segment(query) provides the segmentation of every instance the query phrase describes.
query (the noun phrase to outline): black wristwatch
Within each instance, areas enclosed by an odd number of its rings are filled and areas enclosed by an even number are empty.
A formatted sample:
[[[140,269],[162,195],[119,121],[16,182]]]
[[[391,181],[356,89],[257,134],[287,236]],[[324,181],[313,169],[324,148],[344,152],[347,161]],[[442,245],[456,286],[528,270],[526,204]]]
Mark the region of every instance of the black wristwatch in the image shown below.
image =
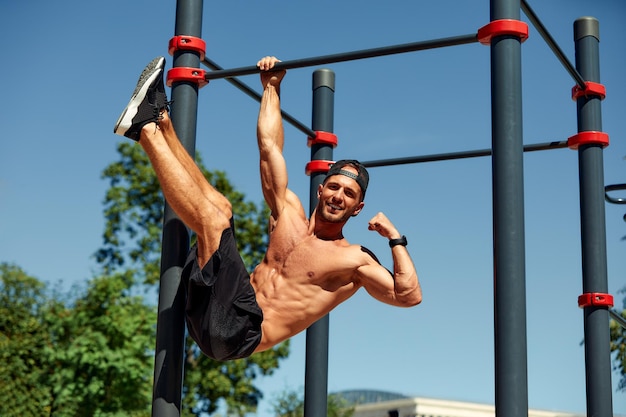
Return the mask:
[[[402,235],[401,238],[395,239],[390,239],[389,242],[389,247],[392,248],[398,245],[407,246],[408,243],[407,240],[406,236]]]

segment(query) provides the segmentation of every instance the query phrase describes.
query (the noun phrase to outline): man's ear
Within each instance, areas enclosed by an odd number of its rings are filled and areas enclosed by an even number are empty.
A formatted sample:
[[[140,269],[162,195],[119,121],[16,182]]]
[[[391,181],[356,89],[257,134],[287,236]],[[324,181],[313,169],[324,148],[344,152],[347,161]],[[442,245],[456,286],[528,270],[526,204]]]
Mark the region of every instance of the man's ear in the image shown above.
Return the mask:
[[[319,184],[318,187],[317,192],[317,194],[318,200],[321,195],[322,190],[323,188],[323,184]]]
[[[362,200],[357,207],[355,209],[351,215],[353,217],[357,216],[360,213],[364,206],[364,202]]]

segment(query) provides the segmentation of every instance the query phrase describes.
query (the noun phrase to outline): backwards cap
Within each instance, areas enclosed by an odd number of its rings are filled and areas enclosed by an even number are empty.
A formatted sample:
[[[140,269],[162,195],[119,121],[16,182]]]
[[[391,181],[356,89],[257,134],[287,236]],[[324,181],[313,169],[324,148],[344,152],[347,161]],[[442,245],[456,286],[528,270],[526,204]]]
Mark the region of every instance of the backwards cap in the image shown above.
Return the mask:
[[[362,191],[362,197],[364,197],[366,192],[367,187],[369,182],[369,175],[366,169],[359,161],[355,160],[339,160],[332,165],[326,175],[324,182],[330,177],[334,175],[342,175],[346,176],[355,180],[360,187]],[[357,174],[343,169],[346,165],[354,168],[357,170]]]

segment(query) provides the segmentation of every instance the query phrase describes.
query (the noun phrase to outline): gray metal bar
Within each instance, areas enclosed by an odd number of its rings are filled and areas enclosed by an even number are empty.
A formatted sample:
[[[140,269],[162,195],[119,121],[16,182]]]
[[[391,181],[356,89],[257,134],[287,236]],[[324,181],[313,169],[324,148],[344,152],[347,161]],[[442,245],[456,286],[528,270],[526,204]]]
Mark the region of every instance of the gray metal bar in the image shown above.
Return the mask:
[[[310,137],[315,137],[315,132],[289,114],[281,109],[281,113],[284,120],[305,134]],[[259,102],[261,101],[261,95],[249,86],[235,78],[227,78],[227,81],[252,98]],[[223,70],[223,68],[213,61],[206,57],[202,62],[205,66],[214,70]]]
[[[580,193],[583,292],[584,293],[608,293],[605,209],[604,197],[603,148],[601,144],[583,144],[578,148]],[[612,400],[609,317],[608,306],[586,306],[584,312],[587,416],[608,417],[612,416]],[[587,81],[600,82],[599,57],[599,23],[594,17],[583,17],[574,21],[574,37],[576,49],[576,67]],[[599,97],[588,96],[577,98],[578,131],[602,131],[601,108],[601,101]]]
[[[327,417],[328,360],[329,315],[326,315],[308,328],[306,334],[306,356],[305,379],[304,417]],[[334,107],[335,73],[327,69],[320,69],[313,72],[313,93],[312,124],[313,130],[329,132],[334,132]],[[325,172],[312,172],[310,180],[310,213],[312,214],[318,203],[317,190],[325,177]],[[320,160],[333,160],[333,148],[329,145],[312,144],[311,149],[311,161]]]
[[[605,200],[608,202],[615,204],[626,204],[626,198],[620,197],[613,197],[609,195],[609,192],[626,190],[626,184],[612,184],[614,185],[609,185],[605,186]]]
[[[181,417],[181,410],[184,348],[185,340],[185,303],[186,297],[181,280],[181,273],[189,249],[190,235],[187,228],[166,202],[165,207],[162,246],[161,275],[159,293],[152,412],[152,417]],[[181,142],[192,156],[195,152],[195,145],[197,114],[198,85],[178,82],[173,84],[171,92],[173,103],[171,109],[171,118]],[[177,0],[175,34],[201,37],[203,0]],[[187,51],[177,51],[174,55],[174,67],[199,67],[199,56],[195,53]]]
[[[301,59],[281,62],[275,65],[275,69],[293,69],[356,60],[417,51],[473,43],[478,42],[477,38],[477,34],[468,34],[459,36],[418,42],[368,49]],[[205,79],[208,80],[255,74],[260,70],[255,66],[244,67],[208,72],[205,75]]]
[[[619,325],[625,329],[626,329],[626,319],[621,316],[619,312],[611,309],[609,309],[608,312],[612,319],[616,321]]]
[[[397,165],[417,163],[431,162],[481,157],[492,155],[492,149],[484,149],[480,150],[465,151],[449,153],[435,154],[420,156],[395,158],[367,161],[361,163],[368,168],[377,167]],[[559,149],[568,147],[568,141],[562,141],[558,142],[554,142],[526,145],[522,148],[524,152],[529,152],[554,149]]]
[[[525,264],[524,195],[523,171],[522,103],[521,72],[521,41],[519,37],[500,35],[493,38],[491,44],[491,56],[492,144],[494,266],[495,388],[495,409],[497,417],[528,417],[528,407]],[[520,20],[520,0],[490,0],[490,20],[511,19]]]
[[[585,89],[585,80],[567,58],[559,46],[535,13],[526,0],[521,0],[521,7],[525,14],[553,52],[557,58],[572,77],[579,87]]]

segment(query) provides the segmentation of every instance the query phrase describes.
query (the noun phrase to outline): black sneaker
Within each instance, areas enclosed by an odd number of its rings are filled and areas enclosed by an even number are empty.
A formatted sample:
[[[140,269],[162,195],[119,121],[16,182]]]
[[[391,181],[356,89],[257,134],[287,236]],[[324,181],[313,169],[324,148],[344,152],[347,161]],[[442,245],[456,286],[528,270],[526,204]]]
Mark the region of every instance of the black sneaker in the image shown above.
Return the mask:
[[[150,62],[145,68],[139,78],[137,85],[129,102],[119,118],[114,128],[114,133],[138,141],[142,127],[148,123],[153,122],[158,123],[161,118],[162,111],[168,107],[168,103],[163,81],[163,73],[165,62],[165,57],[157,57]]]

